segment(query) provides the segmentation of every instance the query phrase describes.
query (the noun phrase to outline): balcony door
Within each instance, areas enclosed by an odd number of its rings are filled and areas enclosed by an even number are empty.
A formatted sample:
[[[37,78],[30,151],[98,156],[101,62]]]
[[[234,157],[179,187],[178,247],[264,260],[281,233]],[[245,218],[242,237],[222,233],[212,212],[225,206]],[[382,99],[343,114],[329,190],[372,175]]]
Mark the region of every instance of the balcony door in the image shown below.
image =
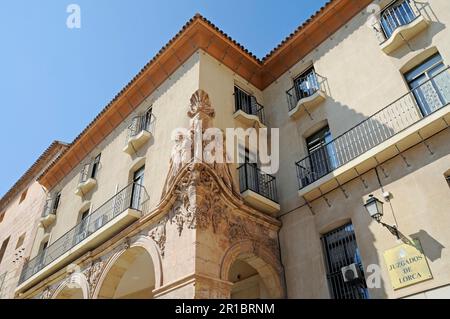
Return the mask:
[[[131,197],[131,208],[138,210],[140,210],[140,206],[142,193],[142,189],[144,181],[144,178],[145,166],[143,166],[134,173]]]
[[[332,136],[328,125],[322,129],[306,139],[310,162],[310,175],[312,182],[324,176],[336,168],[335,153],[331,144],[330,143],[332,140]]]
[[[320,87],[314,68],[310,68],[305,72],[294,80],[294,84],[295,90],[297,97],[297,101],[310,96],[317,92],[320,88]]]
[[[88,232],[89,216],[89,210],[85,210],[81,215],[81,218],[77,228],[78,228],[76,233],[75,244],[75,245],[79,243],[83,240],[88,236]]]
[[[423,116],[427,116],[437,110],[446,105],[450,102],[450,75],[448,71],[445,71],[446,67],[440,54],[436,54],[412,70],[405,74],[406,79],[410,88],[413,93],[421,112]]]
[[[148,131],[150,130],[150,126],[152,118],[152,108],[151,108],[142,116],[141,121],[141,129],[144,130]]]
[[[386,38],[387,40],[391,37],[395,30],[401,26],[406,25],[410,23],[416,19],[416,15],[411,5],[410,0],[403,0],[401,1],[395,1],[394,4],[385,9],[381,14],[381,25]]]

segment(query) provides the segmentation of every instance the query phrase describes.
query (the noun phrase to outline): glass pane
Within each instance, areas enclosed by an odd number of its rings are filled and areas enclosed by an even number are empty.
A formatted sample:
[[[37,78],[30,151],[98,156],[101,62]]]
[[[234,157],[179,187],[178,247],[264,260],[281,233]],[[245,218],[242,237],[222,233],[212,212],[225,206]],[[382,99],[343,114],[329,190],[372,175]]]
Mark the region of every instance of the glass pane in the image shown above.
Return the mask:
[[[443,105],[446,105],[450,103],[450,75],[449,70],[442,72],[436,76],[433,80],[436,89],[439,94],[441,99],[443,103]]]
[[[415,80],[415,79],[423,74],[434,65],[437,64],[442,63],[442,58],[440,54],[436,54],[417,67],[410,71],[405,74],[405,77],[408,82]]]

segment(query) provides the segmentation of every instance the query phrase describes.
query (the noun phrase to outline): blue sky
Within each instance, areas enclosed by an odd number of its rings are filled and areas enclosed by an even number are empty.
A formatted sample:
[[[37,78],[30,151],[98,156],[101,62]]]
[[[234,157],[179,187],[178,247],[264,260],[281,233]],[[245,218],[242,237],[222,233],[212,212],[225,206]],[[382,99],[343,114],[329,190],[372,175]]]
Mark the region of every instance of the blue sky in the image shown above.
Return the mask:
[[[195,13],[199,12],[248,49],[261,58],[324,4],[325,0],[179,0],[166,1],[136,0],[46,0],[34,1],[10,0],[0,2],[0,103],[2,123],[0,127],[0,148],[3,154],[0,158],[1,175],[0,194],[4,194],[34,162],[53,140],[71,142],[121,89]],[[68,5],[74,3],[81,7],[81,29],[69,29],[66,25]]]

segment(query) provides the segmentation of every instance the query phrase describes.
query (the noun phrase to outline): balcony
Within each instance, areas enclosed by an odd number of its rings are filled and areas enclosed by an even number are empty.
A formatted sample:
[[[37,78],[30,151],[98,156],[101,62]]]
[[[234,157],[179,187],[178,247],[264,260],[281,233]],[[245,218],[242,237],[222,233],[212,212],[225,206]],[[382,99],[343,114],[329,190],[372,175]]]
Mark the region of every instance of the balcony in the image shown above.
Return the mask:
[[[55,241],[39,254],[24,265],[16,292],[21,292],[23,291],[74,261],[86,252],[95,248],[140,218],[148,199],[148,196],[145,189],[142,185],[132,183],[122,190],[96,210],[89,215],[61,237]]]
[[[382,12],[380,19],[374,26],[380,43],[381,49],[387,54],[392,53],[406,42],[410,40],[429,26],[429,22],[421,13],[415,1],[411,0],[405,0],[397,2]]]
[[[151,113],[133,118],[131,125],[128,128],[128,132],[127,141],[123,151],[128,154],[131,155],[137,152],[142,146],[148,142],[153,135],[154,129],[155,117]]]
[[[287,96],[289,111],[289,116],[294,118],[300,115],[302,110],[306,112],[309,116],[312,108],[326,100],[325,79],[312,70],[311,72],[295,80],[295,86],[286,92]]]
[[[244,128],[264,128],[267,126],[265,124],[264,107],[258,103],[256,97],[252,96],[241,89],[235,86],[235,107],[236,111],[233,116],[235,120],[236,120],[242,124]]]
[[[280,206],[278,203],[276,183],[276,178],[270,175],[264,173],[254,164],[245,163],[238,168],[239,173],[240,187],[241,194],[245,202],[249,205],[261,211],[272,215],[280,211]]]
[[[383,162],[397,155],[401,152],[421,142],[425,139],[445,129],[450,121],[450,75],[449,68],[447,68],[409,92],[397,100],[325,145],[311,153],[306,157],[296,163],[300,188],[299,195],[309,199],[317,198],[320,194],[334,189]]]
[[[79,182],[75,191],[75,195],[79,196],[83,196],[89,193],[97,184],[97,182],[95,178],[95,173],[96,173],[94,168],[95,164],[95,162],[88,164],[84,166],[80,174],[80,177]]]
[[[52,199],[48,200],[45,205],[42,213],[40,221],[44,228],[48,227],[49,226],[55,222],[56,218],[56,210],[54,207],[53,203],[54,203]]]

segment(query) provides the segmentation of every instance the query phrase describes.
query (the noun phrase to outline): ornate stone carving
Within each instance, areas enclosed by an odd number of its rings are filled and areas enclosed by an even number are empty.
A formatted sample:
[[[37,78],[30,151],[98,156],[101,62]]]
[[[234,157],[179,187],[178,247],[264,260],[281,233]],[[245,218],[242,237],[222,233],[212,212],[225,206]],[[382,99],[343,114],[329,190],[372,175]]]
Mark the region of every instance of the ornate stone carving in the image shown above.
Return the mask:
[[[205,165],[192,163],[188,168],[188,172],[182,180],[178,184],[175,190],[177,198],[172,208],[170,221],[176,223],[180,235],[184,228],[206,230],[211,224],[215,233],[221,222],[227,220],[228,210],[229,209],[220,197],[220,189]]]
[[[274,256],[278,256],[279,252],[279,248],[277,239],[271,237],[267,228],[262,225],[258,223],[245,221],[242,218],[238,217],[228,222],[228,237],[231,245],[239,241],[248,240],[252,241],[254,251],[257,252],[260,246],[264,246],[270,250],[274,255]]]
[[[165,253],[166,233],[166,224],[168,220],[168,218],[167,217],[162,220],[149,232],[149,236],[154,240],[160,249],[161,253],[161,255],[163,258]]]
[[[229,221],[228,230],[228,237],[230,241],[231,245],[232,244],[236,242],[248,239],[251,239],[252,237],[247,228],[245,224],[241,218],[237,217],[236,219],[230,222]]]
[[[53,291],[50,286],[49,286],[45,288],[42,293],[40,299],[50,299],[53,293]]]
[[[89,284],[91,293],[93,293],[96,285],[100,277],[102,271],[105,265],[105,261],[100,259],[93,263],[89,269],[87,269],[86,277]]]
[[[191,119],[189,128],[187,131],[180,129],[175,137],[175,144],[172,150],[171,157],[169,161],[169,170],[163,190],[164,197],[173,184],[178,174],[186,165],[190,165],[193,162],[198,163],[203,162],[203,151],[207,143],[213,143],[208,141],[203,140],[203,135],[207,129],[211,128],[215,114],[214,108],[211,105],[208,94],[202,90],[197,90],[191,98],[188,115]],[[204,163],[213,169],[227,187],[237,196],[239,196],[238,188],[235,184],[228,161],[228,155],[225,148],[226,142],[223,133],[220,140],[222,145],[216,145],[207,152],[209,154],[208,158],[214,161],[211,163]],[[223,152],[221,157],[222,161],[218,162],[213,159],[217,159],[215,152],[217,151]]]
[[[208,94],[204,91],[202,90],[198,90],[191,96],[189,110],[187,114],[190,118],[194,118],[196,115],[201,114],[205,114],[203,115],[210,117],[208,118],[213,118],[215,117],[215,113],[214,109],[211,105]]]

